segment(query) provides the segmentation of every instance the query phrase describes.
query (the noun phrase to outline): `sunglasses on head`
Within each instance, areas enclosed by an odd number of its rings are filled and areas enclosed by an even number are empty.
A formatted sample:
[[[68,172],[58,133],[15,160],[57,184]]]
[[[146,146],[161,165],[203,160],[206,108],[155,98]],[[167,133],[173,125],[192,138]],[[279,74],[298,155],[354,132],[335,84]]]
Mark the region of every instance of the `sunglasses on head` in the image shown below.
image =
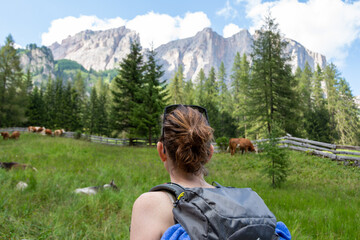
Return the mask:
[[[169,114],[175,110],[180,106],[189,107],[193,109],[198,110],[206,119],[207,124],[210,125],[209,122],[208,116],[206,108],[199,106],[195,105],[191,105],[173,104],[175,105],[170,105],[165,107],[163,116],[162,131],[161,136],[161,140],[164,140],[164,126],[166,115]]]

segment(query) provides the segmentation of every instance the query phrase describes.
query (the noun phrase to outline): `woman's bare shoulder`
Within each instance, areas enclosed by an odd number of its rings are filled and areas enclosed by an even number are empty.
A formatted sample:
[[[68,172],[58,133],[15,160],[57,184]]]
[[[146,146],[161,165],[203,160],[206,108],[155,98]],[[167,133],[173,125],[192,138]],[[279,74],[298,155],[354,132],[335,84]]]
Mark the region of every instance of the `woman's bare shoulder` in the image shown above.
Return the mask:
[[[135,205],[138,207],[148,207],[162,205],[171,205],[171,203],[169,199],[169,197],[165,192],[159,191],[155,191],[157,192],[148,192],[144,193],[137,198],[134,204],[135,207]]]
[[[131,239],[159,239],[168,227],[172,226],[174,223],[172,212],[172,204],[169,198],[165,192],[147,192],[138,197],[134,203],[132,211],[131,230]]]

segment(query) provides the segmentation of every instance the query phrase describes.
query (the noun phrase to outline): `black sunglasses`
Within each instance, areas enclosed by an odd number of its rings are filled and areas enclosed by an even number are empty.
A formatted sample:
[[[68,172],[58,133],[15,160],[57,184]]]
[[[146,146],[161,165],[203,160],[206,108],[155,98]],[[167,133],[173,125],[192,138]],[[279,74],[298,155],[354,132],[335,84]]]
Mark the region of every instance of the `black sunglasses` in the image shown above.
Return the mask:
[[[195,105],[191,105],[173,104],[175,105],[170,105],[165,107],[163,117],[162,129],[161,136],[161,141],[165,140],[164,139],[164,126],[166,115],[169,114],[179,107],[181,106],[193,108],[192,109],[198,110],[203,116],[205,116],[207,124],[210,126],[210,125],[206,108],[199,106]]]

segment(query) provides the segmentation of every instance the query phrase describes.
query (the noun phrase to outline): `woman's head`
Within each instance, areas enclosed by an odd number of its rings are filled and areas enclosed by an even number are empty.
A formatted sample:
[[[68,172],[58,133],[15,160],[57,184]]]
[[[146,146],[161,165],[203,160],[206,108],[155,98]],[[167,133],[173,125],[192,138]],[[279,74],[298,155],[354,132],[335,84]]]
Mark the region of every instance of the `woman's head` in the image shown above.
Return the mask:
[[[202,114],[196,109],[190,106],[179,105],[176,109],[164,115],[163,124],[163,132],[162,141],[168,155],[173,162],[175,167],[180,169],[187,173],[199,174],[204,172],[204,166],[209,160],[211,153],[211,142],[213,138],[213,130],[208,123],[207,116]]]

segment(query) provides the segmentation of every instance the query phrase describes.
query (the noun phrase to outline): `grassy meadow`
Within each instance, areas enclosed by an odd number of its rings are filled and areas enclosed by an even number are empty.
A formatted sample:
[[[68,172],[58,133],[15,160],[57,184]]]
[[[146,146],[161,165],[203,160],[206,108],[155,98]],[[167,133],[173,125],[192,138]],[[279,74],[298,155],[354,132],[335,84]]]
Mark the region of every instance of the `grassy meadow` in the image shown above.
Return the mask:
[[[12,161],[34,165],[39,171],[25,170],[6,171],[0,168],[0,239],[129,239],[129,229],[132,205],[135,199],[142,193],[149,190],[152,186],[169,181],[168,175],[159,159],[155,148],[109,146],[73,139],[49,137],[23,133],[18,141],[0,140],[0,162]],[[291,231],[292,239],[300,240],[317,239],[360,239],[360,168],[340,165],[330,160],[295,152],[290,152],[291,170],[287,182],[279,189],[270,188],[270,179],[260,173],[264,163],[260,155],[253,154],[230,157],[229,153],[216,153],[208,165],[209,174],[206,178],[209,182],[216,181],[225,186],[250,187],[260,195],[279,221],[283,221]],[[120,191],[105,190],[93,196],[74,194],[76,188],[108,184],[113,178]],[[29,187],[23,191],[17,190],[15,185],[20,181],[28,182]]]

